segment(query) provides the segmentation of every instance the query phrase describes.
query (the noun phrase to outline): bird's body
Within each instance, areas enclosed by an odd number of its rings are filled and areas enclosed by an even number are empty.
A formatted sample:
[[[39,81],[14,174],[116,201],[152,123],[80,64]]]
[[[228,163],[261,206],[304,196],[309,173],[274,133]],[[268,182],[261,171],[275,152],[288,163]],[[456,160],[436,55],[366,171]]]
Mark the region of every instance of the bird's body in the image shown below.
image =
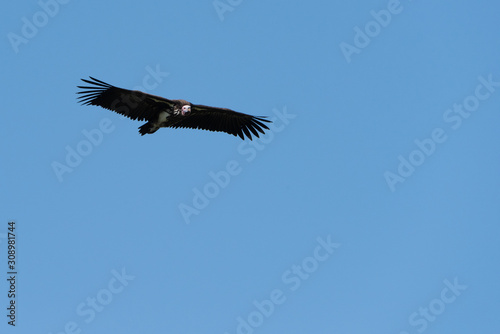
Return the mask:
[[[184,100],[172,100],[173,103],[170,109],[166,109],[161,111],[157,114],[157,118],[150,120],[139,128],[141,135],[147,134],[151,134],[155,132],[160,128],[169,126],[169,117],[174,116],[185,116],[190,111],[192,104]],[[182,111],[184,107],[184,112]]]
[[[263,122],[271,122],[261,117],[257,117],[241,113],[228,109],[193,104],[185,100],[172,100],[138,91],[134,91],[115,87],[90,76],[91,80],[81,79],[85,82],[94,86],[77,86],[85,90],[78,92],[80,102],[84,105],[96,105],[111,110],[135,120],[148,122],[138,128],[141,135],[150,134],[155,132],[162,127],[199,129],[224,132],[245,139],[245,136],[252,140],[252,134],[259,138],[259,132],[264,134],[264,129],[269,129]]]

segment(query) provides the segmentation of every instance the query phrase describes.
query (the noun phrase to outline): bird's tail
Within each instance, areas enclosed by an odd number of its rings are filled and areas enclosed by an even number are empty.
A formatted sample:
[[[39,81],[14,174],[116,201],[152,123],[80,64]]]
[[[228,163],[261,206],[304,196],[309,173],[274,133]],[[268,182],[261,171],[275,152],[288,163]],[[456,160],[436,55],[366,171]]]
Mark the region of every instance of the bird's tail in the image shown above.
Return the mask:
[[[141,135],[142,136],[146,134],[151,134],[157,131],[158,129],[159,128],[153,125],[149,122],[139,127],[139,132]]]

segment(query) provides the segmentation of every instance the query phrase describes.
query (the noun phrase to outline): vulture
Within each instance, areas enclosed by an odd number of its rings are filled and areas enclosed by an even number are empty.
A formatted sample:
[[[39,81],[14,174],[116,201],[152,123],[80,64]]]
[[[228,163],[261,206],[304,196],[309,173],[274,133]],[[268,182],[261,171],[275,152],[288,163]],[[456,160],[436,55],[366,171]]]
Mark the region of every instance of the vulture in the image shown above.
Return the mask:
[[[258,117],[234,111],[230,109],[193,104],[184,100],[172,100],[138,91],[129,90],[116,87],[94,78],[90,76],[90,80],[86,79],[80,79],[91,86],[76,86],[82,90],[78,92],[78,101],[83,105],[95,105],[115,112],[134,120],[148,122],[139,127],[139,133],[142,135],[155,133],[158,129],[163,127],[200,129],[227,133],[245,139],[245,136],[252,141],[252,134],[259,138],[259,133],[264,134],[264,129],[270,130],[265,123],[271,122],[263,117]]]

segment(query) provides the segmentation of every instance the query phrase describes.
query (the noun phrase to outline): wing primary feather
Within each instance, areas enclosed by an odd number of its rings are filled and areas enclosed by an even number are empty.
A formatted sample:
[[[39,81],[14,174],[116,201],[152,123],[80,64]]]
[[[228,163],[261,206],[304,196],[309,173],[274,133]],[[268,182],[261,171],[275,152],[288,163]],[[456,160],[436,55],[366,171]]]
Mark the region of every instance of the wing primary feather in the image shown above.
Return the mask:
[[[248,130],[247,126],[243,126],[242,129],[246,135],[251,141],[252,139],[251,133]]]
[[[111,85],[98,79],[94,78],[90,76],[89,77],[96,82],[103,84],[103,85],[111,87]]]
[[[254,125],[252,124],[248,126],[248,127],[253,134],[258,138],[259,138],[259,134],[258,133],[255,129]]]

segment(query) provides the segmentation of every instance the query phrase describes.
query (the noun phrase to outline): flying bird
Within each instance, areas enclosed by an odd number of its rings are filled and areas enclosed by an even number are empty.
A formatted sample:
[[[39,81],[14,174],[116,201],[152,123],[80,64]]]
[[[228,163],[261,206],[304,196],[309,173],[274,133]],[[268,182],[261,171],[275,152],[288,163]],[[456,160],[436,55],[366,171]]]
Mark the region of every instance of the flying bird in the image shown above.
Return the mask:
[[[264,129],[270,130],[265,124],[271,122],[263,117],[257,117],[234,111],[230,109],[193,104],[184,100],[172,100],[138,91],[129,90],[116,87],[94,78],[90,76],[91,80],[80,79],[91,86],[76,86],[83,89],[76,94],[82,94],[77,98],[82,105],[95,105],[116,112],[133,120],[148,121],[138,128],[140,135],[151,134],[163,127],[200,129],[212,131],[224,132],[245,139],[245,136],[252,141],[252,134],[259,138],[259,132],[264,135]]]

